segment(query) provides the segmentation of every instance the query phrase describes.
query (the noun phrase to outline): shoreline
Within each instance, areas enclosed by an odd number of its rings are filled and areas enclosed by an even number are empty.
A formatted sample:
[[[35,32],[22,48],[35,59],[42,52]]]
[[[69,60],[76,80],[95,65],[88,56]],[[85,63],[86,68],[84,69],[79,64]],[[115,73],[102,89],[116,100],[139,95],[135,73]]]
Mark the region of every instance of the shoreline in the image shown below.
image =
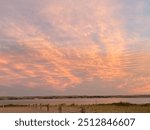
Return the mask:
[[[93,96],[83,95],[84,96],[77,95],[73,95],[71,96],[2,96],[1,95],[0,100],[22,100],[27,99],[25,100],[36,99],[70,99],[75,98],[73,99],[84,98],[150,98],[150,95],[109,95],[101,96],[97,95]]]

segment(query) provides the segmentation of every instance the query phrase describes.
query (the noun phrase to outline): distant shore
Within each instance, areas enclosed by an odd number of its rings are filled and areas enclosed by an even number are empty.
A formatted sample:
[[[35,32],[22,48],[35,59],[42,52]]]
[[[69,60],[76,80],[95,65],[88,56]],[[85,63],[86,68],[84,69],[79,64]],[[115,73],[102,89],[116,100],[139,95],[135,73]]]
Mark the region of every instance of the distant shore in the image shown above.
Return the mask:
[[[1,105],[0,108],[0,113],[150,113],[150,103],[146,104],[133,104],[121,102],[120,103],[102,104],[83,105],[79,105],[73,104],[69,105],[63,104],[54,105],[46,104],[37,104],[19,105],[11,104],[5,105]]]
[[[94,95],[96,96],[90,96],[84,95],[82,96],[74,95],[72,96],[2,96],[1,95],[0,100],[17,100],[32,99],[62,99],[69,98],[67,99],[72,98],[150,98],[150,95],[110,95],[100,96]]]

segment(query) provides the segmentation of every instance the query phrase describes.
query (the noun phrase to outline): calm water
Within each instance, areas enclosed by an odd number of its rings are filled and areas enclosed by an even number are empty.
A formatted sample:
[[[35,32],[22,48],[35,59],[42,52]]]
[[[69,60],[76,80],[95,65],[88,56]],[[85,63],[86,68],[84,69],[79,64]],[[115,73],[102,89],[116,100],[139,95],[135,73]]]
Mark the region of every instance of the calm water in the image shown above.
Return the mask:
[[[134,103],[139,104],[150,103],[150,98],[89,98],[91,99],[87,98],[74,98],[72,99],[39,99],[23,100],[0,100],[0,105],[15,104],[25,104],[23,105],[28,104],[51,104],[53,105],[66,103],[64,104],[80,104],[78,105],[83,104],[91,104],[110,103],[125,102]]]

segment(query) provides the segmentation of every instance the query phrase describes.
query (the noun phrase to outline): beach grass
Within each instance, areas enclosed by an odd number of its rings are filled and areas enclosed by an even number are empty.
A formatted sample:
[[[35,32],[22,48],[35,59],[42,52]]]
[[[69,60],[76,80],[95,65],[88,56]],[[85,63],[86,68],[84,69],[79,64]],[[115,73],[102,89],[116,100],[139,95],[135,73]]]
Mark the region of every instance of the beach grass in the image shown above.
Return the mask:
[[[44,104],[38,104],[20,105],[11,104],[5,105],[1,105],[0,108],[0,113],[150,113],[150,104],[132,104],[124,102],[119,102],[121,103],[103,104],[99,104],[85,105],[69,104],[71,105],[61,104],[56,105]]]

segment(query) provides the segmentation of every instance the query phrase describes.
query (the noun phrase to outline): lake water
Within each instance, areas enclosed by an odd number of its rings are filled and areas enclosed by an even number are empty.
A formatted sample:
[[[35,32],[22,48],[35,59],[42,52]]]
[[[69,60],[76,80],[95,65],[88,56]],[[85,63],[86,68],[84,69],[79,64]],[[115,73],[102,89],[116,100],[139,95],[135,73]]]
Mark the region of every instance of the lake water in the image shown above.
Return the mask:
[[[67,99],[36,99],[20,100],[0,100],[0,105],[14,104],[18,105],[20,104],[24,105],[31,104],[49,104],[53,105],[62,104],[80,104],[78,105],[83,104],[105,104],[109,103],[126,102],[130,103],[141,104],[150,103],[150,98],[73,98],[69,99],[65,98]]]

